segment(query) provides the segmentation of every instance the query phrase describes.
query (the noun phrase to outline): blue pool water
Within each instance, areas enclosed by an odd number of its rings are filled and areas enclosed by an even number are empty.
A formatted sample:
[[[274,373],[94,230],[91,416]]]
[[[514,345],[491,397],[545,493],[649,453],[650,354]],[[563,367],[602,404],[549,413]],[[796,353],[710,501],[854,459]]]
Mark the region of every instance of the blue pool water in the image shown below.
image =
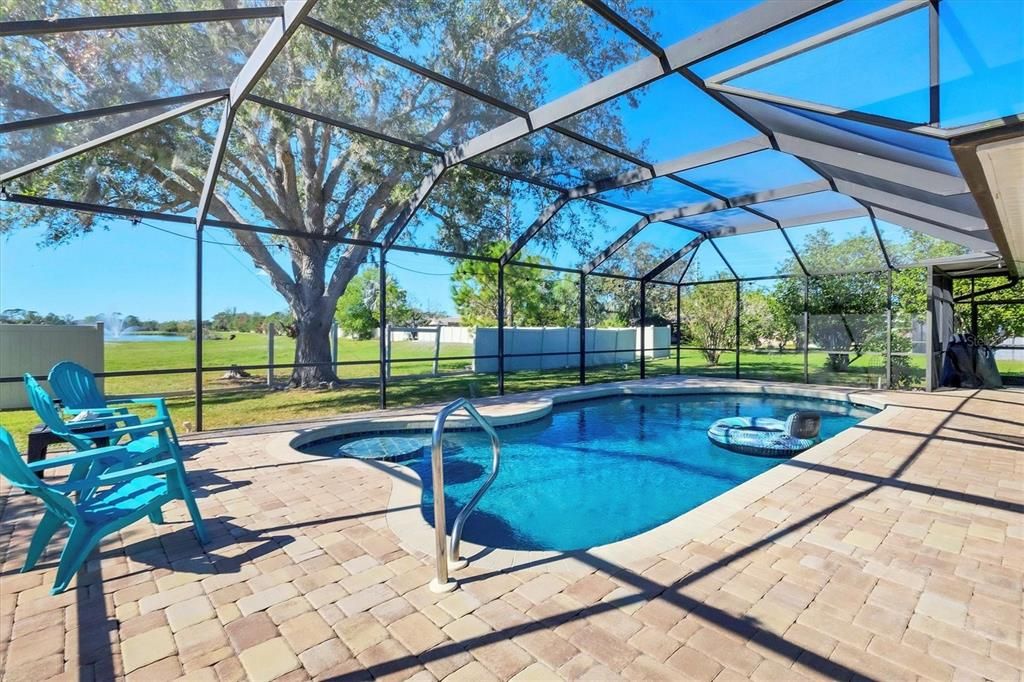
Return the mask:
[[[705,434],[710,423],[724,416],[769,416],[783,419],[795,410],[816,410],[822,414],[821,438],[832,437],[873,413],[847,404],[816,400],[718,394],[693,396],[606,398],[556,406],[548,417],[528,424],[501,429],[502,465],[499,476],[466,523],[463,539],[485,546],[529,550],[579,550],[617,541],[656,527],[786,460],[731,453],[711,443]],[[449,526],[489,473],[491,455],[488,437],[481,432],[448,432],[445,437],[446,517]],[[433,523],[429,446],[418,455],[402,463],[416,471],[425,484],[421,510],[428,523]],[[317,443],[302,449],[315,454],[333,454],[345,439]]]

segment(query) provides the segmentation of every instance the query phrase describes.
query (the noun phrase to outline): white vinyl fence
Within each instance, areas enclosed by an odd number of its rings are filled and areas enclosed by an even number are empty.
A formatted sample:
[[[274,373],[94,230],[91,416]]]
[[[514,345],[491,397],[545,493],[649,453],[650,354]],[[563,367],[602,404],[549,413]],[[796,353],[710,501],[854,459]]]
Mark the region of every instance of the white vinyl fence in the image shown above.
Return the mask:
[[[579,332],[578,328],[554,327],[518,327],[505,329],[505,371],[558,369],[579,367]],[[640,357],[640,328],[586,328],[587,366],[593,366],[637,362]],[[645,354],[647,358],[668,357],[671,336],[669,327],[645,327]],[[496,355],[498,351],[497,328],[477,328],[474,343],[474,356]],[[478,372],[497,372],[498,360],[494,359],[476,359],[473,369]],[[516,357],[530,354],[544,354],[527,357]]]
[[[391,340],[395,342],[402,341],[413,341],[426,344],[434,344],[439,331],[440,335],[440,344],[453,343],[470,344],[474,342],[475,328],[470,327],[442,326],[431,327],[427,326],[418,328],[415,333],[401,327],[393,327],[391,333]]]
[[[19,376],[27,372],[36,376],[47,375],[54,364],[64,360],[74,361],[96,373],[104,371],[104,336],[102,326],[48,325],[0,325],[0,376]],[[0,384],[0,409],[19,409],[29,407],[22,382]]]

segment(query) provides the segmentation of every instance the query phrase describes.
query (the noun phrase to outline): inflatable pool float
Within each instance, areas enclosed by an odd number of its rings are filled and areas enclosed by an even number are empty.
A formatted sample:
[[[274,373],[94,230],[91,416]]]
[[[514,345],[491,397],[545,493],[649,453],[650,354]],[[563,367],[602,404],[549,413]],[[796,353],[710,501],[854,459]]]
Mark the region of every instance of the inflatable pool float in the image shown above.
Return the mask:
[[[772,457],[791,457],[808,449],[816,443],[820,427],[820,415],[813,412],[798,412],[789,416],[786,421],[764,417],[733,417],[720,419],[713,423],[708,430],[708,438],[718,446],[742,454]]]

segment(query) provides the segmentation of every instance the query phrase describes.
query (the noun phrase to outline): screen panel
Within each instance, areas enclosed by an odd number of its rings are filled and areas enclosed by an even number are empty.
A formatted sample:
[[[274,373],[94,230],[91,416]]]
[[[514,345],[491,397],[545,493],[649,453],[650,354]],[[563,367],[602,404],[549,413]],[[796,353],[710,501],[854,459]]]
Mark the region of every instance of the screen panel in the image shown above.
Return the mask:
[[[16,340],[6,351],[14,351],[2,374],[20,379],[15,383],[0,384],[0,391],[11,404],[25,399],[20,376],[30,359],[18,351],[47,346],[64,358],[78,362],[95,372],[145,372],[165,370],[161,375],[101,377],[100,386],[107,396],[166,395],[172,419],[179,430],[185,421],[194,421],[195,311],[195,232],[189,226],[146,220],[139,223],[58,209],[2,203],[6,230],[0,242],[0,321]],[[22,437],[39,422],[38,416],[28,408],[0,410],[0,422]],[[146,282],[148,286],[130,286],[134,282]],[[154,413],[147,409],[140,416],[149,417]]]
[[[457,4],[441,5],[405,0],[398,2],[369,4],[356,13],[346,0],[320,0],[313,11],[313,17],[492,96],[527,110],[567,93],[645,56],[642,48],[581,3],[562,0],[500,0],[491,3],[480,0]]]
[[[848,217],[836,215],[856,213],[866,214],[866,209],[850,197],[833,191],[819,191],[750,205],[750,207],[775,219],[784,227],[824,222],[839,217]]]
[[[664,222],[658,222],[647,225],[598,266],[596,272],[614,272],[642,277],[652,270],[677,251],[699,237],[696,233],[673,224]]]
[[[578,199],[569,202],[543,227],[527,245],[527,252],[545,257],[553,264],[560,267],[576,268],[584,265],[607,248],[621,235],[640,220],[641,216],[619,209],[583,199]]]
[[[460,165],[446,170],[398,238],[398,244],[447,250],[462,253],[480,253],[486,247],[500,242],[507,247],[524,233],[544,210],[558,199],[558,192],[471,166]],[[529,245],[534,249],[543,248],[546,235],[542,235]]]
[[[749,211],[737,208],[710,212],[674,219],[673,222],[704,233],[723,236],[738,233],[743,233],[774,229],[776,224]]]
[[[971,250],[961,245],[939,239],[927,234],[882,220],[875,220],[887,253],[894,267],[901,267],[910,266],[931,259],[967,254]]]
[[[255,95],[401,139],[441,150],[480,134],[514,118],[509,112],[489,104],[308,27],[301,27],[293,36],[254,89]]]
[[[46,158],[172,110],[178,105],[155,106],[122,113],[16,130],[0,134],[0,173],[5,173]]]
[[[796,158],[787,154],[773,150],[761,150],[697,168],[680,172],[678,175],[702,187],[729,198],[737,198],[776,188],[819,180],[822,178]]]
[[[729,80],[730,85],[812,102],[926,124],[929,116],[928,8],[908,13]]]
[[[714,246],[711,241],[706,240],[700,244],[693,257],[691,262],[682,279],[683,283],[694,283],[704,281],[710,281],[726,279],[732,279],[734,276],[728,266]]]
[[[681,76],[670,74],[650,84],[562,121],[562,125],[604,144],[652,163],[668,161],[685,155],[749,138],[757,134],[756,130]]]
[[[804,383],[804,338],[802,324],[803,294],[804,278],[788,279],[766,280],[741,283],[740,320],[740,377],[753,379]]]
[[[648,214],[689,205],[714,202],[713,197],[668,177],[658,177],[650,180],[603,192],[597,195],[600,198],[620,206]]]
[[[49,20],[82,17],[142,13],[154,13],[188,11],[216,10],[220,9],[280,6],[284,4],[284,0],[106,0],[100,3],[83,0],[9,0],[4,6],[6,15],[5,20],[16,21]]]
[[[792,271],[798,267],[793,256],[793,252],[782,233],[777,228],[750,233],[714,239],[726,260],[739,278],[765,277]]]
[[[0,92],[0,123],[65,112],[79,111],[228,87],[268,27],[271,19],[239,20],[30,35],[0,37],[0,53],[4,54],[10,80]]]
[[[637,166],[618,157],[550,129],[543,129],[476,157],[476,161],[483,165],[550,183],[566,189],[574,188],[592,181],[613,177],[629,171],[638,170]]]
[[[219,218],[268,227],[306,232],[316,235],[337,235],[371,240],[379,236],[388,221],[398,215],[402,200],[418,184],[433,162],[432,157],[303,117],[290,114],[249,101],[241,106],[228,138],[227,153],[217,178],[216,200],[210,212]]]
[[[943,127],[954,127],[1016,114],[1024,110],[1024,80],[1020,76],[1024,63],[1024,12],[1013,2],[976,2],[964,0],[944,0],[939,16],[940,122]]]
[[[198,202],[220,120],[222,105],[216,104],[151,126],[20,177],[10,183],[9,189],[28,195],[130,209],[156,211],[170,214],[189,215]]]
[[[681,292],[681,369],[684,374],[735,377],[737,313],[736,302],[736,282],[723,282],[684,286]]]
[[[887,266],[886,260],[869,218],[864,217],[786,228],[786,232],[802,262],[810,273],[817,274],[884,270]]]

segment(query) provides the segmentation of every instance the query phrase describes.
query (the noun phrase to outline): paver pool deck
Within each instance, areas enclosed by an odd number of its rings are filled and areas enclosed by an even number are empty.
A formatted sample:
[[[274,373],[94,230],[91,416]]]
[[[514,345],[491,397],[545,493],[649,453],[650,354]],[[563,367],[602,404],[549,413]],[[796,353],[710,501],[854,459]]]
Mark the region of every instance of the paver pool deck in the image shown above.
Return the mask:
[[[1024,392],[959,390],[936,394],[844,391],[892,406],[840,436],[672,522],[656,536],[603,551],[482,559],[455,573],[461,589],[441,596],[428,590],[434,559],[419,547],[423,529],[393,526],[407,509],[395,509],[396,489],[416,487],[406,469],[374,462],[318,458],[280,447],[281,435],[309,425],[293,425],[203,434],[185,439],[187,466],[212,542],[197,544],[181,504],[170,505],[163,526],[140,522],[106,541],[63,595],[51,596],[59,540],[32,573],[18,573],[41,510],[36,498],[0,487],[0,664],[5,682],[51,679],[206,680],[404,679],[433,680],[641,679],[645,680],[954,679],[1021,680],[1024,559]],[[622,387],[759,387],[767,383],[672,379],[625,383]],[[391,421],[418,421],[437,408],[386,412]],[[383,415],[369,412],[333,421],[347,423]],[[510,396],[509,400],[536,402],[546,394]],[[510,409],[479,401],[492,416]]]

